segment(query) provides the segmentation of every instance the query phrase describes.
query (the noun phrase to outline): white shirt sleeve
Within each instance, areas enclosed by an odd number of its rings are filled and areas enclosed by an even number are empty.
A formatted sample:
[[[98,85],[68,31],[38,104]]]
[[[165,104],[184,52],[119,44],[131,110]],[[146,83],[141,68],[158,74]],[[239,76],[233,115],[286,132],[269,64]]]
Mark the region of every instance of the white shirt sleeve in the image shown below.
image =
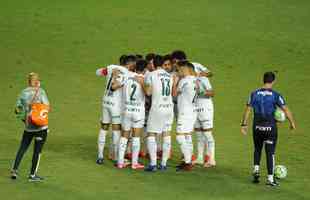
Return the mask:
[[[145,76],[144,81],[145,79],[145,85],[149,85],[148,86],[152,85],[152,78],[151,73],[147,73]]]
[[[185,87],[186,87],[187,83],[183,80],[185,79],[181,79],[178,84],[177,89],[177,91],[178,93],[182,93],[183,92]]]
[[[198,73],[205,72],[209,72],[208,68],[199,63],[194,62],[191,64],[193,64],[195,68],[195,72]]]

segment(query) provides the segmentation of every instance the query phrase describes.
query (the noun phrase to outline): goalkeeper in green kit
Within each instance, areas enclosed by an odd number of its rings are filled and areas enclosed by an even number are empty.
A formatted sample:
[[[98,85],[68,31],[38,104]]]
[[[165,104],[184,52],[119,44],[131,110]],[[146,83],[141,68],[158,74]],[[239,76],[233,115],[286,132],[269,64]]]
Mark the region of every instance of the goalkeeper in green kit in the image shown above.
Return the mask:
[[[46,140],[48,131],[48,126],[38,126],[33,124],[29,118],[31,111],[31,105],[34,103],[41,103],[49,106],[49,102],[46,93],[44,89],[40,88],[40,82],[38,74],[33,72],[28,75],[28,87],[23,90],[19,96],[17,100],[15,111],[17,118],[21,119],[25,123],[25,127],[21,143],[16,156],[11,173],[11,179],[18,179],[18,168],[22,159],[33,139],[34,141],[34,149],[32,159],[32,165],[30,170],[29,181],[41,181],[44,179],[38,176],[37,172],[39,165],[41,152],[44,144]]]

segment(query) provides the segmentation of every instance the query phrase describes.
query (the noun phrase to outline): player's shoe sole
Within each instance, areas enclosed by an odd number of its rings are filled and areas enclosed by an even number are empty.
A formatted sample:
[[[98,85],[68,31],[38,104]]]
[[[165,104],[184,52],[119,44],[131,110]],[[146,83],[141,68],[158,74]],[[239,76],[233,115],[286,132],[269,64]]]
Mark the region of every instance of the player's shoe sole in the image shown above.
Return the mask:
[[[203,165],[204,164],[204,160],[202,159],[197,159],[193,161],[192,161],[194,165]]]
[[[203,166],[205,168],[215,168],[216,166],[216,164],[205,163]]]
[[[158,168],[158,170],[162,171],[166,171],[167,170],[167,166],[161,165],[159,165]]]
[[[96,164],[100,165],[104,164],[104,159],[103,158],[99,158],[96,160]]]
[[[274,181],[273,182],[269,181],[267,181],[266,185],[272,187],[276,187],[280,186],[278,182]]]
[[[156,172],[157,171],[157,167],[154,165],[155,166],[149,165],[148,167],[144,169],[144,171],[149,172]]]
[[[144,169],[144,165],[143,165],[139,163],[138,164],[134,164],[130,167],[134,170]]]
[[[45,179],[44,178],[36,175],[32,176],[31,175],[28,177],[28,181],[31,182],[41,182]]]
[[[11,176],[9,177],[13,180],[16,180],[18,176],[18,175],[16,170],[12,170],[11,172]]]
[[[191,164],[181,163],[181,164],[177,166],[176,171],[191,171],[193,167],[193,165]]]

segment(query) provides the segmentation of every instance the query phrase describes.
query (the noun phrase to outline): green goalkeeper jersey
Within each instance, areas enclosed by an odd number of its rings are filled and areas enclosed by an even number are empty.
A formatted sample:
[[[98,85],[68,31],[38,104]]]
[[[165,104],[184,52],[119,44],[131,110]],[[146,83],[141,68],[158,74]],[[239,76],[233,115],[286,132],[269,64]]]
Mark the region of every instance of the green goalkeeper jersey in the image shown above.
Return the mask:
[[[35,132],[43,130],[48,128],[47,126],[39,127],[32,124],[27,119],[31,111],[31,103],[42,103],[48,105],[49,105],[49,101],[46,93],[44,89],[40,88],[39,89],[38,93],[34,99],[33,98],[36,92],[36,88],[32,87],[28,87],[22,91],[17,100],[16,105],[16,113],[18,118],[25,122],[25,130],[28,132]]]

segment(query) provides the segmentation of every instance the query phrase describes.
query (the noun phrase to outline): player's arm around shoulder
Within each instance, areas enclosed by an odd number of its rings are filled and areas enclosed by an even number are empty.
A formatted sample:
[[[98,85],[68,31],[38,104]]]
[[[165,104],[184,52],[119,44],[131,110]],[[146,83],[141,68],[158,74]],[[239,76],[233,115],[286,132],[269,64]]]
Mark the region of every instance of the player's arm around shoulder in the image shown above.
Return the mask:
[[[178,77],[175,73],[173,76],[172,74],[172,83],[173,81],[172,86],[172,96],[175,97],[178,95],[178,87],[180,80],[179,75]]]
[[[143,88],[144,92],[147,96],[151,96],[152,94],[152,76],[150,72],[149,74],[148,74],[144,77],[143,84]]]
[[[100,68],[96,70],[96,75],[100,77],[105,76],[107,76],[108,72],[108,68],[106,67],[102,68]]]

